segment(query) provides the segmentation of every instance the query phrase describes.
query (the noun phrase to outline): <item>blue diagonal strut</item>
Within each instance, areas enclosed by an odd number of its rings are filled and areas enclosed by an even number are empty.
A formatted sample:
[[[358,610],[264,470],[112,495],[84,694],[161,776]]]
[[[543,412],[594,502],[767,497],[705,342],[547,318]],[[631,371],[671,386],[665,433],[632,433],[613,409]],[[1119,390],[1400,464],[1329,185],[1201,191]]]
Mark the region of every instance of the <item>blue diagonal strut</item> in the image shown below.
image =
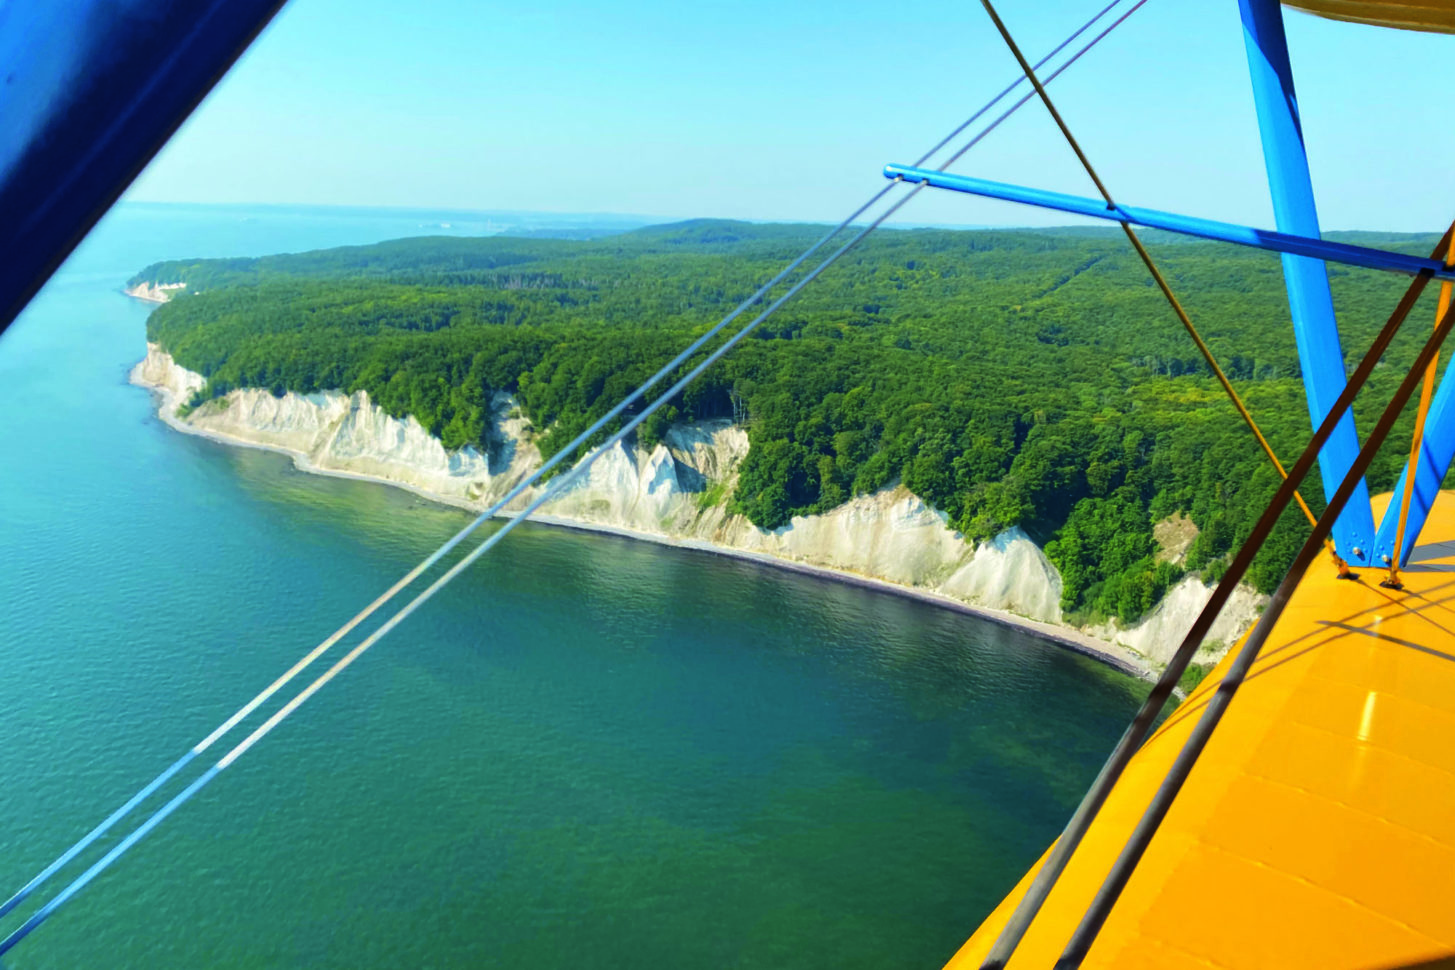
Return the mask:
[[[1020,186],[911,166],[891,164],[884,167],[885,177],[974,195],[1032,205],[1080,215],[1170,231],[1205,239],[1227,242],[1275,252],[1295,254],[1335,263],[1411,275],[1428,270],[1435,278],[1455,281],[1455,267],[1447,267],[1438,260],[1234,224],[1120,204],[1109,208],[1103,200]]]
[[[887,165],[884,170],[886,178],[1118,222],[1171,231],[1200,238],[1227,242],[1300,257],[1411,275],[1425,271],[1440,279],[1455,280],[1455,269],[1437,260],[1120,204],[1110,207],[1102,200],[903,165]],[[1402,559],[1406,560],[1455,454],[1455,378],[1443,380],[1433,402],[1425,433]],[[1403,477],[1370,548],[1362,539],[1373,532],[1371,514],[1364,531],[1356,530],[1347,551],[1340,549],[1350,561],[1378,565],[1391,558],[1404,481]],[[1343,387],[1341,375],[1334,394]]]
[[[1081,197],[903,165],[887,165],[884,170],[885,177],[971,194],[1253,247],[1285,254],[1285,259],[1296,258],[1317,263],[1321,260],[1412,275],[1425,270],[1444,280],[1455,278],[1455,270],[1436,260],[1152,210],[1118,204],[1110,209],[1103,200]],[[1455,454],[1455,379],[1446,375],[1434,399],[1426,428],[1402,555],[1405,562],[1426,519],[1430,507]],[[1376,535],[1365,486],[1359,486],[1364,496],[1363,514],[1353,520],[1348,506],[1339,522],[1348,528],[1339,550],[1349,561],[1367,565],[1383,565],[1392,554],[1404,484],[1403,476]],[[1303,339],[1300,334],[1300,355],[1307,385],[1311,376]],[[1333,398],[1343,386],[1342,369],[1335,374]],[[1322,469],[1327,473],[1327,446],[1321,456]],[[1315,408],[1314,389],[1309,386],[1310,410]],[[1372,547],[1364,538],[1375,534]],[[1346,421],[1352,434],[1352,421]]]
[[[1254,247],[1282,253],[1286,285],[1312,425],[1319,426],[1347,383],[1325,261],[1413,275],[1424,270],[1443,280],[1455,279],[1455,271],[1440,261],[1324,240],[1320,234],[1278,0],[1240,0],[1256,105],[1278,232],[1136,207],[909,166],[887,165],[883,174],[888,178]],[[1404,549],[1406,560],[1455,452],[1455,379],[1443,382],[1432,406],[1418,470]],[[1392,553],[1397,514],[1388,513],[1376,534],[1367,486],[1362,480],[1332,530],[1339,553],[1352,564],[1381,565]],[[1352,414],[1346,414],[1318,456],[1327,500],[1359,454],[1359,442]],[[1403,476],[1390,508],[1397,511],[1402,498]]]
[[[1240,0],[1244,37],[1275,218],[1278,230],[1316,239],[1320,233],[1279,0]],[[1312,424],[1317,428],[1346,384],[1346,375],[1325,264],[1308,257],[1286,254],[1281,257]],[[1372,564],[1375,531],[1367,487],[1362,480],[1334,527],[1333,537],[1340,554],[1351,563]],[[1346,415],[1319,455],[1326,499],[1332,496],[1360,449],[1352,413]]]
[[[1441,380],[1431,405],[1422,440],[1416,475],[1415,489],[1411,498],[1405,535],[1402,546],[1400,567],[1406,566],[1446,473],[1455,457],[1455,378],[1451,378],[1455,369],[1448,369]],[[1392,558],[1399,513],[1408,481],[1408,462],[1380,523],[1373,550],[1376,563],[1385,564]]]

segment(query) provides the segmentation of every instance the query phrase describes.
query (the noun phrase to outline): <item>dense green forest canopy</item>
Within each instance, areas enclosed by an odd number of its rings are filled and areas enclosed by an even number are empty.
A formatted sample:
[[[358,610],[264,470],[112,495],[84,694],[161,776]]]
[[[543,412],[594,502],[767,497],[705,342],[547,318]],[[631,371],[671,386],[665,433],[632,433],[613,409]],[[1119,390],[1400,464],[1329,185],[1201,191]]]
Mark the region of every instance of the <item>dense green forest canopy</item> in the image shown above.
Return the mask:
[[[730,507],[767,529],[898,482],[947,513],[957,529],[978,540],[1018,524],[1043,543],[1065,579],[1063,607],[1074,616],[1136,618],[1153,604],[1182,569],[1156,561],[1153,523],[1180,511],[1201,529],[1184,568],[1216,574],[1276,487],[1276,475],[1240,422],[1135,256],[1116,230],[1068,229],[1048,231],[884,231],[872,236],[786,306],[706,376],[642,427],[648,445],[673,421],[745,417],[751,445]],[[412,415],[450,446],[490,445],[490,398],[500,390],[514,395],[550,450],[566,442],[824,233],[822,227],[699,220],[586,241],[519,238],[422,238],[257,259],[182,260],[150,265],[129,282],[187,283],[187,292],[151,314],[147,336],[208,380],[203,398],[244,386],[284,391],[363,390],[394,416]],[[1280,454],[1291,462],[1309,435],[1308,419],[1278,258],[1263,252],[1152,234],[1146,237],[1171,283]],[[1361,355],[1408,282],[1403,277],[1333,267],[1330,272],[1348,361]],[[1356,410],[1366,424],[1386,399],[1429,328],[1413,324],[1398,338]],[[1292,512],[1258,559],[1251,580],[1267,591],[1281,576],[1308,527]],[[1371,471],[1374,489],[1390,488],[1410,439],[1407,423]],[[1357,242],[1426,255],[1436,237],[1360,233]],[[1433,319],[1432,296],[1412,319]],[[1304,494],[1320,510],[1319,488]]]

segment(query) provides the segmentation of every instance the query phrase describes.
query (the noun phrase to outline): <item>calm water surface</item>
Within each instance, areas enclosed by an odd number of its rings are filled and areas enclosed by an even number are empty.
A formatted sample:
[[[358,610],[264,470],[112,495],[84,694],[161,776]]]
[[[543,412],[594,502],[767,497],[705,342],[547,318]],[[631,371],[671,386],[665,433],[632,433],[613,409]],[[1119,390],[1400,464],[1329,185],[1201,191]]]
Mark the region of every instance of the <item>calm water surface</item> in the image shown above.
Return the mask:
[[[114,967],[938,968],[1051,838],[1119,733],[1143,688],[1118,673],[1014,631],[890,596],[699,553],[544,527],[525,527],[348,671],[9,956],[11,969]],[[113,214],[0,343],[0,898],[7,895],[466,520],[390,487],[301,475],[283,457],[222,446],[169,431],[125,374],[142,353],[146,307],[118,293],[126,277],[155,258],[250,254],[370,241],[428,231],[407,214],[142,207]]]

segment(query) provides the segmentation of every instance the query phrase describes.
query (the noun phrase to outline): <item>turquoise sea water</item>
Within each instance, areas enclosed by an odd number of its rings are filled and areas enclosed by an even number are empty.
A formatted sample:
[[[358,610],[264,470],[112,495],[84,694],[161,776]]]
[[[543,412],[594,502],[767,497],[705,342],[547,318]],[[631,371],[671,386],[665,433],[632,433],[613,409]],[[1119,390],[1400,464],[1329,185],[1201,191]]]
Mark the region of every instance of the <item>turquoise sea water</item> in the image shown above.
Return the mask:
[[[697,552],[527,525],[338,679],[7,957],[11,968],[939,967],[1054,835],[1145,688],[1120,674],[1013,630],[886,595]],[[142,354],[146,307],[119,294],[122,280],[153,259],[294,250],[431,232],[410,213],[138,207],[113,214],[0,342],[0,899],[7,895],[464,522],[465,515],[383,486],[303,475],[281,456],[220,445],[169,431],[125,373]]]

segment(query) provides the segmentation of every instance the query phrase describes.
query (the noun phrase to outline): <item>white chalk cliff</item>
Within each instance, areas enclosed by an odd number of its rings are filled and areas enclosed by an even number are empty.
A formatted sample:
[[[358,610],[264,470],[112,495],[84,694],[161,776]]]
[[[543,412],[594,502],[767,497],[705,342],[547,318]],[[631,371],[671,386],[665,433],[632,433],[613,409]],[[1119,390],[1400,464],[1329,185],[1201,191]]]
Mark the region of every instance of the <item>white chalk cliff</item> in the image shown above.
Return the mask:
[[[182,282],[165,284],[142,282],[130,287],[125,288],[124,292],[129,296],[149,302],[165,303],[177,292],[185,289],[187,284]]]
[[[540,510],[548,520],[629,533],[661,541],[825,569],[892,584],[926,598],[966,606],[1022,625],[1128,667],[1164,662],[1211,591],[1198,580],[1186,578],[1140,624],[1123,631],[1112,625],[1077,632],[1061,623],[1061,577],[1037,545],[1017,527],[976,546],[949,527],[946,516],[900,486],[857,497],[826,514],[796,517],[786,526],[769,532],[724,507],[749,444],[746,432],[726,421],[674,426],[650,452],[619,443],[599,458],[582,478]],[[375,405],[364,392],[273,395],[261,389],[235,390],[180,417],[177,411],[205,381],[153,344],[132,373],[132,381],[158,392],[161,416],[179,430],[289,453],[304,470],[372,478],[408,487],[434,499],[481,510],[501,499],[543,461],[510,397],[499,394],[493,403],[495,426],[489,455],[470,447],[449,451],[412,417],[394,418]],[[1256,617],[1263,600],[1250,590],[1240,590],[1212,633],[1214,639],[1230,644]],[[532,488],[510,503],[513,511],[540,493]],[[724,498],[716,504],[703,500],[708,491]]]
[[[1167,592],[1161,601],[1134,626],[1123,631],[1112,624],[1086,631],[1093,635],[1128,647],[1157,664],[1165,665],[1211,596],[1213,589],[1197,578],[1189,576],[1184,578]],[[1268,600],[1246,584],[1239,584],[1205,638],[1203,649],[1196,660],[1202,662],[1218,658],[1247,630],[1262,611]]]

